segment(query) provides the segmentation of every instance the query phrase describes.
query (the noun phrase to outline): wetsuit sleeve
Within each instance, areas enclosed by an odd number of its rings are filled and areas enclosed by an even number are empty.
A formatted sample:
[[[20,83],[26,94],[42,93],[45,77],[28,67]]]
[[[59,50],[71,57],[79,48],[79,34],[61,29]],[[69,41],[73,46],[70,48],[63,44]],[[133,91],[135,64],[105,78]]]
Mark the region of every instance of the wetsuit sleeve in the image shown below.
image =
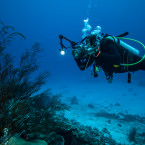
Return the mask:
[[[105,40],[107,41],[103,41],[100,46],[101,48],[101,52],[98,58],[99,60],[100,61],[105,64],[107,63],[112,65],[117,64],[115,65],[119,65],[121,61],[121,57],[119,52],[117,48],[113,42],[112,40]]]
[[[92,56],[91,56],[86,59],[75,59],[75,60],[77,64],[80,69],[80,70],[84,70],[90,66],[93,62],[94,60]]]

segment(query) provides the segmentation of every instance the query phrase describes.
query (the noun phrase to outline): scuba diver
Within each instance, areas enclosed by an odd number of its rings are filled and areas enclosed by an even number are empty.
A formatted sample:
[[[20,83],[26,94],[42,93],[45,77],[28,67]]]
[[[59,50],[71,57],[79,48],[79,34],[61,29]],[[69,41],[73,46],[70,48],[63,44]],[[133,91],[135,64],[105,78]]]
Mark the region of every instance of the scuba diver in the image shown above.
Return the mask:
[[[61,41],[61,47],[60,51],[63,51],[63,48],[67,48],[62,44],[62,40],[63,38],[71,43],[72,50],[72,54],[80,70],[84,70],[91,66],[91,73],[95,76],[93,77],[98,77],[98,71],[103,70],[109,83],[112,83],[113,77],[113,73],[123,73],[128,72],[128,83],[131,83],[131,72],[134,72],[140,70],[145,70],[145,56],[141,57],[139,55],[139,51],[133,47],[127,44],[120,40],[120,38],[122,38],[127,35],[128,35],[128,32],[125,33],[116,37],[106,34],[105,36],[101,31],[101,27],[97,26],[94,31],[91,32],[91,35],[85,35],[81,41],[76,43],[72,41],[61,35],[59,35],[59,37]],[[145,47],[141,42],[140,43]]]

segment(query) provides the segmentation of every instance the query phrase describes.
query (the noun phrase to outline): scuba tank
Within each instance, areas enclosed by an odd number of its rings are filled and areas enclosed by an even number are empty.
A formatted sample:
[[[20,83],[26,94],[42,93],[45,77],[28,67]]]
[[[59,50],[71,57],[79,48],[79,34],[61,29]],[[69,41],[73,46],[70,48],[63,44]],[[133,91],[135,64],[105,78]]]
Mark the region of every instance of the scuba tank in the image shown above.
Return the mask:
[[[117,44],[118,44],[123,48],[127,50],[132,54],[137,55],[135,56],[139,56],[139,50],[138,50],[135,48],[129,45],[118,38],[111,36],[109,36],[105,38],[112,40]]]

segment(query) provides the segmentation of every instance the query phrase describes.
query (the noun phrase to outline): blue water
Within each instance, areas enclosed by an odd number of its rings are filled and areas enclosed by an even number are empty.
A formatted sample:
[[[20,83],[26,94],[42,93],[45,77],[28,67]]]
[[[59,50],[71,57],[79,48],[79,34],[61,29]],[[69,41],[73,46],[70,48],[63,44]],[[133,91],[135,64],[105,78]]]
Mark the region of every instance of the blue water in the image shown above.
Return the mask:
[[[58,50],[60,48],[58,36],[60,33],[72,40],[77,41],[81,40],[82,35],[81,30],[83,26],[83,20],[89,17],[90,21],[90,25],[94,28],[99,24],[102,28],[102,32],[114,35],[120,34],[126,31],[130,32],[129,37],[139,40],[145,43],[145,35],[144,30],[145,22],[144,11],[144,7],[145,1],[141,0],[138,2],[135,0],[116,0],[78,0],[69,1],[67,0],[60,0],[62,1],[55,0],[51,1],[45,0],[42,1],[38,0],[0,0],[0,20],[6,24],[15,27],[16,31],[20,32],[26,36],[26,40],[15,40],[15,43],[13,47],[10,51],[15,54],[21,53],[26,48],[30,47],[36,41],[40,42],[43,49],[41,61],[41,68],[50,70],[53,77],[59,79],[66,79],[70,78],[77,79],[83,78],[87,79],[90,77],[87,72],[80,72],[75,63],[71,55],[71,51],[67,51],[64,57],[60,56]],[[142,51],[142,48],[139,49]]]
[[[71,1],[65,0],[55,0],[51,1],[45,0],[39,1],[41,0],[0,0],[0,20],[4,22],[4,24],[13,26],[19,32],[26,36],[26,40],[20,39],[20,38],[13,41],[8,51],[16,57],[16,65],[19,59],[19,55],[27,48],[30,48],[35,41],[40,42],[41,46],[43,50],[40,55],[41,56],[38,61],[40,64],[40,70],[48,70],[52,73],[48,83],[52,83],[56,82],[56,87],[58,82],[72,82],[70,81],[78,82],[89,81],[96,82],[96,85],[99,85],[98,81],[99,82],[106,84],[105,76],[103,72],[99,73],[99,78],[95,79],[90,75],[90,69],[83,72],[79,70],[71,54],[71,50],[67,50],[65,56],[60,56],[58,49],[60,48],[58,35],[62,34],[72,40],[77,41],[81,40],[82,35],[83,21],[84,19],[89,18],[90,25],[94,28],[99,24],[102,28],[102,32],[106,34],[117,35],[121,34],[127,31],[130,33],[128,37],[133,38],[145,43],[145,37],[144,28],[145,24],[144,9],[145,1],[141,0],[138,2],[135,0],[109,0],[75,0]],[[127,74],[117,74],[114,78],[114,83],[120,86],[120,82],[127,83]],[[133,83],[138,83],[145,80],[144,76],[145,72],[139,70],[133,77]],[[143,47],[139,46],[138,48],[142,55],[144,52]]]

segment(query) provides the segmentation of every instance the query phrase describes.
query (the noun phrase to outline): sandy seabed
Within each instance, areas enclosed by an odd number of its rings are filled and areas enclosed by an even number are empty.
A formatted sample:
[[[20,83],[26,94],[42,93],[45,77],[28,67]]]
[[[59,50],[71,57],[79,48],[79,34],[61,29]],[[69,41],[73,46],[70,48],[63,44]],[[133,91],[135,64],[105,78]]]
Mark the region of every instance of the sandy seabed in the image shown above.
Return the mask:
[[[130,84],[126,83],[120,83],[114,82],[113,84],[109,84],[106,82],[104,83],[100,82],[100,83],[93,81],[94,82],[89,81],[85,82],[79,81],[75,82],[75,81],[65,81],[61,82],[55,82],[50,84],[49,83],[47,87],[51,86],[53,94],[61,94],[62,96],[62,100],[66,103],[71,106],[71,107],[70,111],[66,111],[65,116],[67,118],[71,120],[74,120],[80,123],[80,124],[90,126],[94,128],[99,128],[97,129],[101,130],[105,127],[110,133],[115,141],[122,144],[129,145],[134,144],[130,142],[129,143],[128,136],[129,131],[132,127],[136,127],[139,132],[142,133],[145,129],[145,124],[137,122],[138,121],[127,122],[115,119],[111,119],[104,117],[97,117],[96,118],[95,113],[102,112],[106,112],[112,114],[117,114],[121,113],[125,114],[138,115],[142,117],[145,117],[145,96],[143,92],[144,92],[145,88],[144,86],[140,86],[135,83]],[[78,104],[74,104],[74,105],[71,104],[71,100],[74,96],[78,99]],[[93,105],[93,108],[87,106],[90,104]]]

